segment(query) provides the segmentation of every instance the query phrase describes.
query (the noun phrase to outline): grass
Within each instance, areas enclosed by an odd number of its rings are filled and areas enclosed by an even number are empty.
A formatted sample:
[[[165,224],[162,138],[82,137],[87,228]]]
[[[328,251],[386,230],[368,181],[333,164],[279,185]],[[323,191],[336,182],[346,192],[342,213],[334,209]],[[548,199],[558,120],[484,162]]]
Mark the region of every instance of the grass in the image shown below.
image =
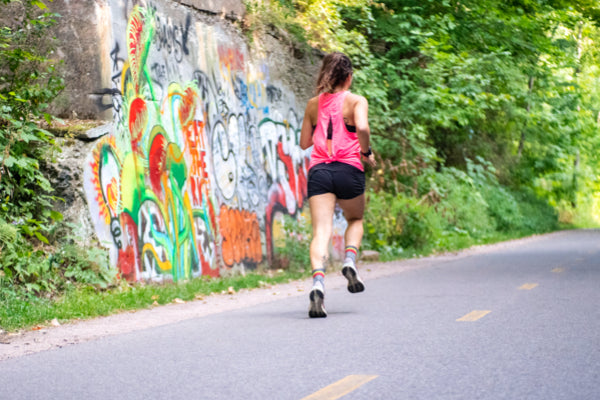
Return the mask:
[[[179,283],[153,284],[136,283],[132,284],[123,283],[117,287],[104,291],[98,291],[92,287],[73,288],[59,298],[54,300],[36,297],[32,295],[20,294],[10,290],[0,291],[0,302],[4,305],[0,309],[0,326],[8,332],[37,327],[46,324],[55,318],[60,322],[104,316],[124,311],[137,310],[171,303],[178,299],[185,301],[191,301],[213,293],[227,292],[230,287],[234,290],[258,288],[263,286],[284,283],[310,276],[309,271],[298,271],[281,270],[273,274],[250,273],[246,275],[214,279],[203,277]]]

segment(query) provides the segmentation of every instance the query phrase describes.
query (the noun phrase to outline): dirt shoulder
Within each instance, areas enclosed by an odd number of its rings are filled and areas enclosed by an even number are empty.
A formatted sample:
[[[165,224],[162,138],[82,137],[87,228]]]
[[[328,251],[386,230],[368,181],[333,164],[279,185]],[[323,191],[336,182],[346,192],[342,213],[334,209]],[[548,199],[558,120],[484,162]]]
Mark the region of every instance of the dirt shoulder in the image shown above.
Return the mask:
[[[75,321],[57,326],[50,326],[38,330],[26,331],[0,335],[0,361],[94,340],[107,336],[122,334],[165,325],[227,311],[239,309],[295,296],[306,296],[310,288],[311,280],[306,279],[278,285],[249,290],[243,290],[233,294],[213,294],[202,299],[180,304],[172,304],[131,312],[125,312],[109,316],[87,320]],[[531,237],[494,244],[474,247],[463,251],[421,258],[387,262],[373,262],[360,266],[361,277],[367,281],[412,270],[455,260],[476,254],[480,254],[518,246],[528,242],[538,240],[548,235],[536,235]],[[327,274],[327,287],[332,289],[343,287],[348,283],[337,271]],[[560,235],[560,231],[549,235]]]

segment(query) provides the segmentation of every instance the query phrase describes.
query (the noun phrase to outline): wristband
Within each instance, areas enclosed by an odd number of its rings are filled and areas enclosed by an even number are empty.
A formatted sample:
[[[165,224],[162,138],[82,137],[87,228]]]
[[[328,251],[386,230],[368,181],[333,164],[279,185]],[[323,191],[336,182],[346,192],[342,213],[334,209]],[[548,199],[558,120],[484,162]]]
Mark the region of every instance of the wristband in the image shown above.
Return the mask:
[[[370,146],[369,147],[368,151],[363,153],[362,151],[361,153],[365,158],[367,158],[372,154],[372,150]]]

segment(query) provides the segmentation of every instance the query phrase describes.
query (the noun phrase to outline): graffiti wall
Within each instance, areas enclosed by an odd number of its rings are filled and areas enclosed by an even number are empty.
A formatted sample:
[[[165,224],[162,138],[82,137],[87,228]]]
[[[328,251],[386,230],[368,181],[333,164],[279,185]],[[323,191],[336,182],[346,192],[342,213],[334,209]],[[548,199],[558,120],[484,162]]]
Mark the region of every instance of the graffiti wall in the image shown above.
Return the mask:
[[[262,60],[250,57],[246,44],[237,35],[229,33],[220,25],[200,22],[190,10],[167,1],[132,2],[110,1],[112,33],[110,50],[111,86],[103,89],[112,100],[98,105],[113,110],[113,133],[99,141],[89,156],[84,173],[84,187],[97,236],[110,250],[113,263],[128,280],[157,279],[167,276],[175,280],[201,275],[216,276],[238,269],[254,268],[257,264],[270,259],[273,253],[273,218],[278,212],[296,216],[305,207],[308,155],[298,147],[302,110],[290,89],[270,79],[269,66]]]

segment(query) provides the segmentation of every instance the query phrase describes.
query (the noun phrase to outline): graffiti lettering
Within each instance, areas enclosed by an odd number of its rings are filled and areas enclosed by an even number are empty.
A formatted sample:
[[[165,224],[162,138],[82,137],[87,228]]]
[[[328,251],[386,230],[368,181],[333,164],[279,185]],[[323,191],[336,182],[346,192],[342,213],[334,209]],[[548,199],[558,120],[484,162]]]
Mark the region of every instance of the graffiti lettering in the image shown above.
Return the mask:
[[[156,33],[153,37],[153,43],[156,47],[157,51],[165,50],[170,55],[172,54],[177,62],[182,62],[184,56],[189,55],[188,41],[189,37],[191,22],[191,15],[188,14],[186,18],[185,24],[174,25],[169,19],[166,19],[160,14],[155,11],[155,27]]]
[[[120,90],[116,89],[108,89],[104,89],[98,90],[93,93],[96,97],[96,104],[99,110],[104,111],[111,108],[118,112],[121,110],[121,94]],[[105,102],[105,96],[111,96],[110,102]]]
[[[270,85],[268,85],[266,89],[268,101],[271,103],[275,103],[281,101],[282,97],[282,91],[274,86]]]
[[[122,233],[121,227],[119,221],[115,218],[114,217],[111,221],[111,233],[113,237],[113,240],[117,249],[121,249],[122,247],[121,237]]]
[[[219,222],[223,242],[222,245],[222,253],[224,263],[229,266],[245,261],[256,263],[262,261],[262,252],[258,219],[256,215],[245,210],[228,209],[226,206],[222,206],[220,211]]]

